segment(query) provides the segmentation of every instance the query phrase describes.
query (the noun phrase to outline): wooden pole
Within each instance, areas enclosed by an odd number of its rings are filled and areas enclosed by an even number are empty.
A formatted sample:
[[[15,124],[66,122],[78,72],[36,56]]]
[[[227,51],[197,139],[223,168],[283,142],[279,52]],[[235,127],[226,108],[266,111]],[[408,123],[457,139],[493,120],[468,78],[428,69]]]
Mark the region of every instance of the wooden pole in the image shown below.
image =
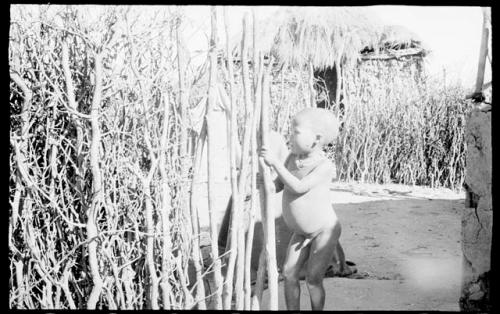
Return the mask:
[[[214,304],[216,310],[222,309],[222,286],[221,263],[219,257],[217,240],[218,236],[217,224],[215,212],[214,176],[216,171],[214,159],[218,157],[214,154],[214,141],[218,140],[216,139],[213,132],[214,124],[213,118],[216,100],[217,91],[216,87],[217,77],[217,48],[216,44],[217,24],[216,6],[211,6],[211,33],[209,59],[210,59],[210,67],[207,114],[205,118],[207,125],[207,152],[208,174],[208,201],[210,225],[211,245],[212,258],[214,265],[214,280],[216,288]]]
[[[245,247],[245,265],[244,288],[245,292],[244,301],[244,310],[251,310],[251,259],[253,243],[256,208],[257,203],[256,174],[258,170],[257,145],[256,129],[259,121],[260,110],[259,106],[255,103],[254,113],[252,119],[252,128],[251,151],[251,163],[252,167],[251,178],[251,207],[248,216],[248,230]]]
[[[207,126],[206,121],[204,121],[197,142],[194,160],[193,163],[193,175],[191,185],[190,207],[191,221],[193,237],[192,236],[193,242],[192,257],[195,269],[197,285],[196,294],[196,298],[199,310],[202,310],[206,309],[205,292],[202,275],[203,267],[202,261],[203,259],[200,253],[200,243],[199,239],[200,235],[199,220],[197,205],[198,197],[196,186],[199,181],[201,164],[204,146],[205,141],[207,137]]]
[[[170,256],[172,250],[170,214],[171,212],[171,205],[170,188],[168,182],[167,167],[167,158],[166,154],[168,142],[169,117],[170,101],[168,95],[166,98],[162,97],[164,108],[164,112],[162,126],[162,130],[160,142],[160,163],[159,167],[162,183],[162,205],[160,213],[161,217],[162,227],[162,276],[161,280],[162,300],[163,301],[162,308],[168,311],[171,307],[170,296],[171,286],[169,281],[170,271],[172,268]]]
[[[249,76],[248,55],[249,37],[250,33],[249,24],[249,16],[247,12],[244,17],[243,22],[243,33],[241,49],[241,54],[242,74],[245,108],[245,123],[243,143],[241,165],[241,173],[239,178],[238,187],[240,192],[238,200],[239,204],[239,208],[244,209],[244,197],[246,194],[246,190],[248,177],[248,173],[250,169],[250,162],[249,158],[253,123],[252,125],[253,113],[251,91],[251,82]],[[242,216],[240,219],[240,233],[238,236],[238,257],[236,279],[236,310],[243,310],[244,306],[243,292],[244,274],[245,248],[245,227],[242,222]]]
[[[97,256],[97,238],[98,234],[97,225],[97,214],[98,210],[102,204],[104,194],[102,188],[99,150],[101,145],[101,134],[99,124],[99,109],[101,102],[102,83],[101,81],[102,67],[100,54],[95,54],[95,87],[91,109],[91,118],[92,138],[90,148],[90,161],[92,176],[92,199],[91,204],[87,214],[87,235],[89,258],[89,262],[93,284],[94,284],[87,303],[87,309],[95,309],[97,303],[101,294],[103,286],[103,282],[99,272],[99,268]]]
[[[276,259],[276,247],[274,213],[273,195],[275,192],[273,183],[271,179],[269,167],[265,165],[264,160],[260,157],[260,171],[262,175],[264,183],[265,208],[262,216],[262,221],[264,228],[264,238],[267,264],[268,284],[270,292],[270,310],[278,310],[278,277]],[[269,84],[270,76],[269,71],[272,66],[273,61],[271,56],[268,68],[264,73],[262,87],[262,100],[261,123],[261,135],[263,147],[268,147],[269,143],[268,139],[269,127],[268,113],[270,104],[270,88]]]
[[[252,299],[252,304],[251,306],[252,310],[260,310],[260,306],[263,292],[266,269],[266,255],[264,247],[263,247],[260,253],[256,282]],[[262,56],[259,52],[259,57],[258,61],[254,54],[254,63],[258,69],[257,79],[255,82],[255,117],[254,121],[255,125],[255,130],[257,130],[257,125],[260,121],[261,115],[262,95],[262,80],[263,72],[262,65],[263,63]],[[264,187],[260,186],[259,189],[259,204],[261,211],[261,222],[264,227],[265,215],[264,210],[265,204]],[[261,146],[261,140],[256,133],[255,140],[257,146]],[[252,201],[252,210],[255,210],[257,202],[255,197]],[[254,160],[253,169],[259,167],[260,171],[260,162],[258,165],[256,160]],[[249,228],[253,228],[252,224]],[[255,27],[254,29],[254,35],[255,33]]]
[[[475,93],[481,93],[483,89],[484,76],[486,61],[488,53],[488,39],[489,33],[487,13],[486,8],[482,8],[483,12],[483,26],[479,58],[477,75]]]
[[[187,224],[188,230],[192,228],[188,204],[188,197],[187,192],[188,188],[185,183],[187,181],[189,169],[187,148],[188,144],[188,120],[187,113],[189,105],[189,98],[186,81],[187,81],[187,67],[189,52],[186,46],[184,38],[180,29],[181,19],[180,18],[176,29],[178,71],[179,104],[180,128],[179,151],[179,155],[181,167],[180,172],[181,177],[180,194],[180,205],[183,210],[183,217]]]
[[[260,115],[260,109],[256,99],[256,79],[258,75],[256,63],[257,63],[255,43],[256,43],[256,36],[255,9],[252,10],[253,34],[252,33],[253,41],[253,85],[253,96],[254,112],[252,116],[251,139],[251,164],[252,168],[251,173],[251,206],[248,219],[248,229],[245,247],[245,263],[244,286],[244,310],[252,310],[251,303],[251,260],[255,221],[255,216],[257,201],[256,178],[256,174],[258,170],[257,157],[257,143],[256,130]]]
[[[232,203],[231,210],[230,239],[230,249],[226,272],[223,295],[223,306],[224,310],[231,310],[232,295],[233,289],[233,278],[237,252],[237,240],[239,228],[238,229],[241,207],[239,207],[240,203],[237,201],[239,197],[238,191],[236,163],[236,150],[238,130],[237,127],[237,109],[234,97],[234,84],[233,61],[230,45],[229,30],[227,15],[227,7],[224,7],[223,11],[226,36],[226,53],[227,57],[229,82],[230,83],[229,106],[231,112],[230,119],[230,173],[231,177]],[[221,90],[221,96],[223,96],[224,91]]]

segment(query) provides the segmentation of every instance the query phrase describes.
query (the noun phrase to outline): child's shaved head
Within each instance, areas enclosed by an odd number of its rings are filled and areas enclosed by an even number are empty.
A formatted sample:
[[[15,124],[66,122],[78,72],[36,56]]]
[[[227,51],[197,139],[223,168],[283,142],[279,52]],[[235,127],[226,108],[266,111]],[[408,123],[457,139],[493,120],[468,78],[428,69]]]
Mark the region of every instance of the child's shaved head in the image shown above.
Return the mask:
[[[329,110],[324,109],[320,108],[306,108],[297,113],[293,119],[295,123],[305,124],[310,127],[313,132],[322,135],[322,145],[328,144],[332,142],[337,138],[339,130],[339,122],[336,116]]]

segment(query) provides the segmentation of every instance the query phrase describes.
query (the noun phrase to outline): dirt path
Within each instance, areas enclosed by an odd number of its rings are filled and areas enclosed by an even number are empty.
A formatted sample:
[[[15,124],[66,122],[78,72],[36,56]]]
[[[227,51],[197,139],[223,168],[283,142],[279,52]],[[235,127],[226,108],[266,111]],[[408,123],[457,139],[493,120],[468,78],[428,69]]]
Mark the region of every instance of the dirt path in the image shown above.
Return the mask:
[[[343,228],[341,239],[347,259],[356,263],[359,273],[365,275],[365,279],[328,278],[324,282],[327,293],[325,310],[437,310],[458,311],[458,299],[460,294],[461,264],[462,257],[460,240],[461,224],[461,214],[464,203],[463,193],[455,193],[449,190],[395,185],[336,184],[331,188],[337,214],[341,220]],[[303,282],[301,309],[310,309],[307,288]],[[280,283],[280,309],[285,309],[282,288]],[[267,290],[262,308],[267,306]]]

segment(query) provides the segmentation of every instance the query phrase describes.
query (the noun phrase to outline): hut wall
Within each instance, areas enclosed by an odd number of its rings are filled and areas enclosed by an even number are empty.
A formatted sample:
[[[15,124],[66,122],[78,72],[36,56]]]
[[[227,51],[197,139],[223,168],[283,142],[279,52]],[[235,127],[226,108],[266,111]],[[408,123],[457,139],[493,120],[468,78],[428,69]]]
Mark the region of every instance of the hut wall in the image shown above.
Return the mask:
[[[345,74],[345,87],[344,92],[350,96],[350,102],[354,102],[359,99],[365,102],[376,101],[379,99],[369,98],[372,93],[382,89],[388,92],[402,86],[406,86],[410,87],[421,81],[422,75],[422,64],[423,60],[419,57],[406,56],[398,59],[367,59],[360,61],[356,67],[352,69],[346,69]]]
[[[467,150],[465,187],[466,185],[466,198],[465,207],[462,218],[462,236],[463,268],[462,289],[460,301],[460,310],[471,311],[491,311],[490,294],[490,283],[492,227],[492,217],[493,213],[492,202],[492,163],[491,130],[491,112],[484,112],[476,110],[471,112],[467,125],[466,132]]]

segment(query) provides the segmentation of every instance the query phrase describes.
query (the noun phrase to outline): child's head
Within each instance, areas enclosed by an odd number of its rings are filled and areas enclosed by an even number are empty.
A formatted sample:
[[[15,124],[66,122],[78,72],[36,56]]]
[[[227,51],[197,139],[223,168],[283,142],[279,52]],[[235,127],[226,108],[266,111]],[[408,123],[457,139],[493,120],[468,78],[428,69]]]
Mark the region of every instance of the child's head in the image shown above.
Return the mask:
[[[297,154],[304,153],[311,151],[314,149],[320,149],[324,145],[331,143],[338,137],[339,122],[336,116],[331,111],[320,108],[306,108],[295,115],[292,121],[292,152]]]

